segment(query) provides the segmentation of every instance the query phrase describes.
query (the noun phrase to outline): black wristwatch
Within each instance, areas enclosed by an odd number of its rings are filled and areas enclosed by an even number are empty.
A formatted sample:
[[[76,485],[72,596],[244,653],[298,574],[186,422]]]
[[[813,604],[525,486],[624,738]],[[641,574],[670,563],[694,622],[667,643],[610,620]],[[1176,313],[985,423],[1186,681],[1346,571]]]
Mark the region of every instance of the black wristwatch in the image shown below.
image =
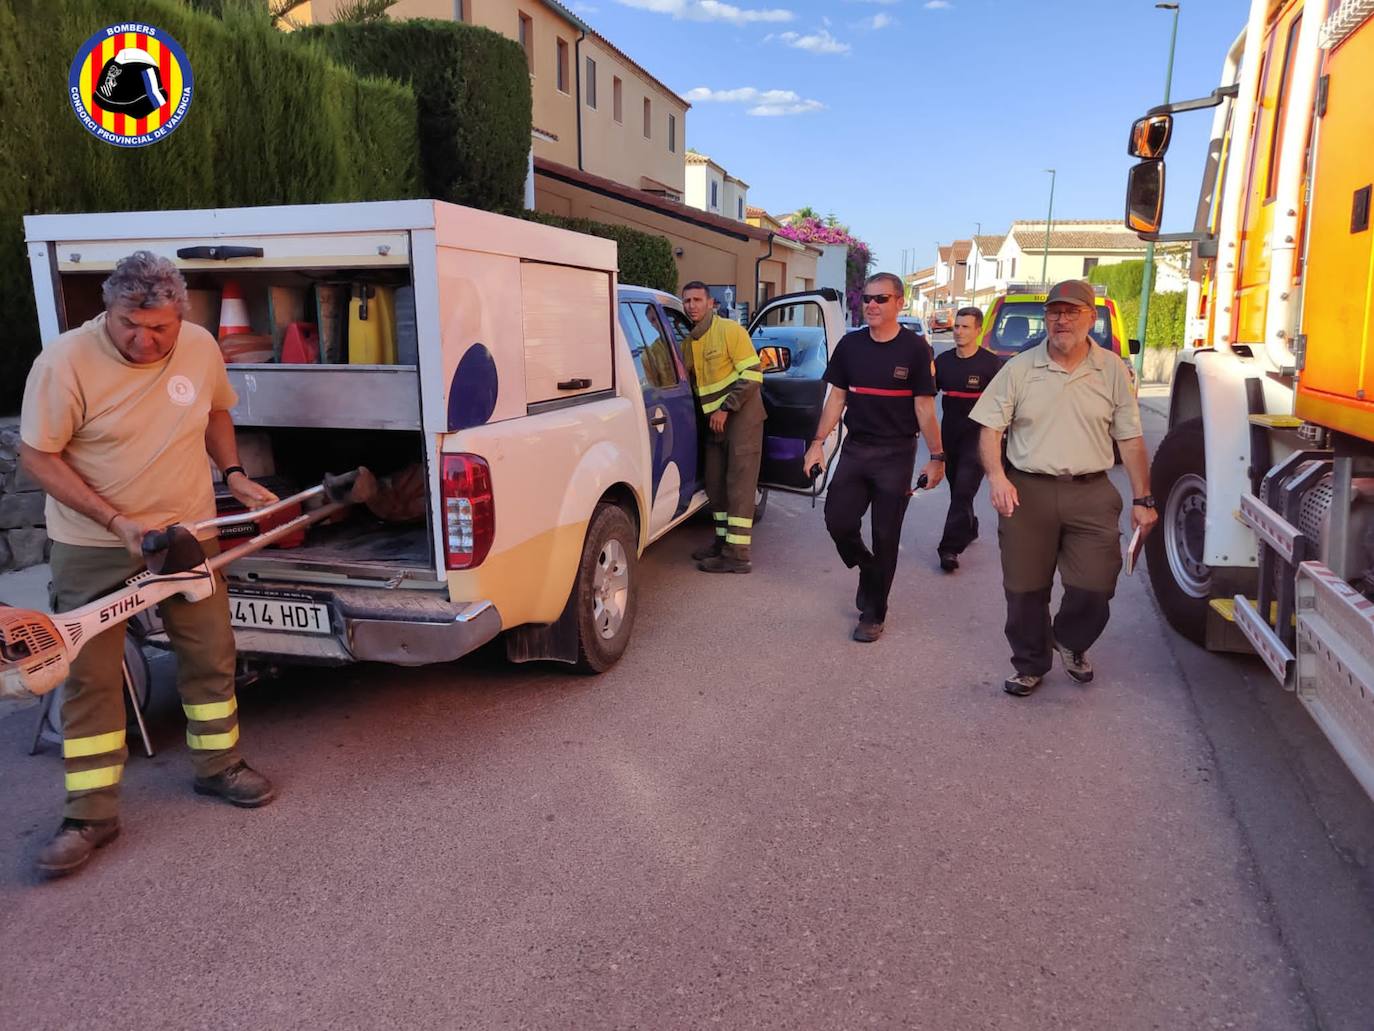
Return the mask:
[[[228,479],[236,472],[246,475],[245,469],[240,465],[233,465],[222,471],[223,481],[227,484]]]
[[[1157,507],[1155,498],[1152,494],[1148,494],[1141,497],[1133,498],[1131,503],[1135,507],[1144,507],[1148,509],[1154,509]]]
[[[929,457],[931,461],[937,461],[942,463],[946,462],[946,456],[944,452],[940,452],[938,453],[931,453]]]

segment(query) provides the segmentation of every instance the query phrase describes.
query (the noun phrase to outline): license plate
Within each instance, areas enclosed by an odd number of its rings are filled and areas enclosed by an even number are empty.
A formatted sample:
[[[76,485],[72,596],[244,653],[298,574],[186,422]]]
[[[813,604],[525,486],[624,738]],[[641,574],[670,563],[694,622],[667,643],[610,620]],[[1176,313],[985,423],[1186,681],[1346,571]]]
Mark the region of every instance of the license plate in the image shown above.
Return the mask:
[[[297,633],[327,635],[332,633],[328,606],[318,603],[257,596],[243,596],[230,593],[231,625],[238,627]]]

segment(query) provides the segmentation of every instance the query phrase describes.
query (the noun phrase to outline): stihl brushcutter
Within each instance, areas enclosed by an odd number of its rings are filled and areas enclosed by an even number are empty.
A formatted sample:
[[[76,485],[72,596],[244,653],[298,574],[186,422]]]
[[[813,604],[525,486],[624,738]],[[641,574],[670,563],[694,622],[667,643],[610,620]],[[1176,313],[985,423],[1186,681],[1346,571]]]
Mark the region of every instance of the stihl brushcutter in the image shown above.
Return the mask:
[[[0,698],[27,699],[48,693],[64,682],[72,661],[86,641],[108,628],[177,594],[189,601],[200,601],[216,592],[216,570],[357,503],[366,502],[377,490],[374,476],[362,468],[339,476],[326,476],[322,484],[258,509],[222,516],[196,524],[191,530],[180,524],[146,534],[141,545],[147,569],[128,580],[123,588],[72,611],[53,616],[0,604]],[[258,519],[322,495],[328,502],[207,559],[195,531]]]

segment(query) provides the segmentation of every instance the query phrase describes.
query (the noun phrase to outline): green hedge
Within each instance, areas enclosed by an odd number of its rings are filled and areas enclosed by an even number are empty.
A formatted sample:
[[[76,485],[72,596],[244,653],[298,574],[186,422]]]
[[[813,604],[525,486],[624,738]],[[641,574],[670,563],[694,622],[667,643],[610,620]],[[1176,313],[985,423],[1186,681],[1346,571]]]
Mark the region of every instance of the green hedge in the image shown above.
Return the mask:
[[[0,291],[9,321],[0,350],[0,412],[17,410],[27,370],[39,347],[32,284],[23,242],[22,215],[32,213],[194,208],[401,198],[420,195],[415,98],[408,88],[388,80],[364,80],[270,26],[262,12],[226,8],[224,21],[170,0],[8,0],[0,8],[0,156]],[[183,124],[165,140],[142,148],[122,149],[94,138],[79,123],[66,100],[69,63],[80,45],[103,26],[122,21],[147,21],[172,35],[186,51],[195,76],[195,98]]]
[[[619,280],[623,284],[649,287],[675,294],[678,290],[678,271],[671,244],[667,238],[628,227],[603,223],[581,218],[571,218],[539,212],[526,211],[523,217],[545,224],[616,241],[618,246]]]
[[[1140,295],[1144,271],[1144,260],[1097,266],[1088,275],[1089,282],[1106,286],[1108,296],[1115,300],[1127,337],[1135,337],[1138,328],[1140,309]],[[1178,348],[1183,345],[1186,329],[1186,291],[1156,292],[1151,295],[1145,342],[1145,346],[1155,348]]]
[[[388,76],[412,86],[417,98],[422,179],[427,196],[482,209],[514,214],[523,210],[523,194],[531,141],[531,91],[525,54],[517,43],[485,28],[465,24],[419,19],[358,25],[339,24],[307,28],[294,35],[318,42],[331,56],[362,74]]]

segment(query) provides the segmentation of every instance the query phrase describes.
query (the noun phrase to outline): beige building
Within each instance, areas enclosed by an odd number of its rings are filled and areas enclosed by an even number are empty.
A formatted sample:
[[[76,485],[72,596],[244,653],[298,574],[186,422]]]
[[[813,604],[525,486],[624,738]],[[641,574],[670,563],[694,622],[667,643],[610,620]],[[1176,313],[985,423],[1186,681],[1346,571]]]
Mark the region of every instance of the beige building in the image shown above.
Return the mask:
[[[686,188],[684,199],[690,206],[742,222],[746,220],[748,208],[748,183],[732,175],[707,155],[689,149],[686,155]]]
[[[823,251],[815,246],[791,240],[778,234],[782,226],[781,222],[761,208],[745,207],[747,224],[770,234],[767,253],[759,263],[758,282],[760,303],[782,294],[813,290],[817,287],[818,265]]]
[[[1131,260],[1143,260],[1147,245],[1117,220],[1056,220],[1050,228],[1047,253],[1045,220],[1014,221],[996,254],[998,288],[1003,290],[1008,282],[1053,282],[1084,278],[1096,267]],[[1157,290],[1186,289],[1186,281],[1157,258]]]
[[[640,189],[681,200],[685,186],[686,116],[689,104],[612,44],[568,8],[554,0],[399,0],[388,12],[392,19],[421,18],[461,21],[491,29],[519,43],[525,50],[532,90],[533,157],[549,160]],[[342,0],[315,0],[292,13],[300,22],[331,21]]]

